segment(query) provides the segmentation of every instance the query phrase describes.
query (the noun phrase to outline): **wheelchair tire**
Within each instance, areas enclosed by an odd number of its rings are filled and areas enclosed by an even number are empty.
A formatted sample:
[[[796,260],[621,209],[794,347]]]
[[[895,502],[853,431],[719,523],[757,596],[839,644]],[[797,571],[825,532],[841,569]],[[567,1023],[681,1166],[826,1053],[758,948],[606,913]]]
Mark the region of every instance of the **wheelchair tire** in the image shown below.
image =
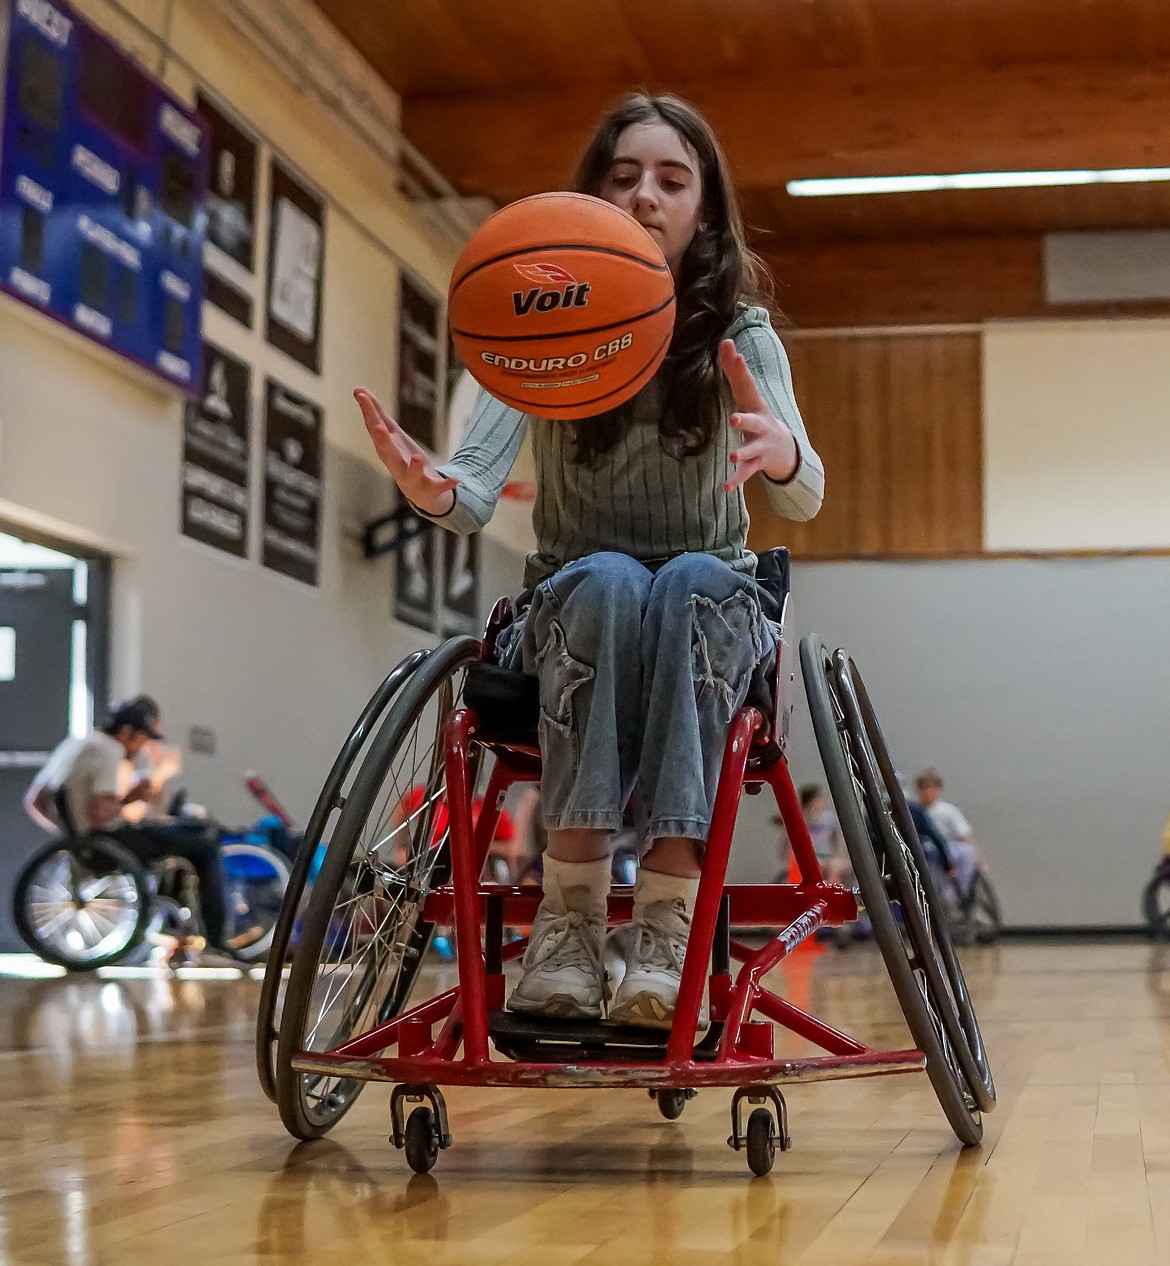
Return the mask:
[[[833,657],[850,727],[861,730],[858,755],[864,789],[894,880],[911,947],[920,963],[929,987],[929,998],[943,1023],[955,1059],[982,1112],[990,1112],[996,1104],[995,1087],[981,1033],[956,950],[944,903],[940,900],[934,880],[864,683],[853,662],[840,651]]]
[[[321,1137],[357,1100],[363,1081],[296,1072],[291,1063],[303,1050],[325,1051],[395,1016],[407,1002],[433,929],[420,916],[428,892],[449,877],[448,830],[436,811],[446,796],[442,728],[461,695],[465,669],[479,658],[479,640],[464,636],[450,638],[434,651],[402,687],[366,753],[346,801],[309,899],[293,959],[279,1025],[275,1066],[276,1100],[285,1128],[300,1140]],[[407,794],[420,785],[424,788],[423,805],[394,827],[390,823]],[[388,852],[390,843],[404,850],[400,858]]]
[[[221,849],[225,888],[227,926],[225,932],[236,958],[246,963],[259,962],[270,950],[275,926],[289,882],[291,869],[288,859],[275,848],[246,841],[234,841],[223,845]],[[247,936],[247,940],[240,944],[240,938]]]
[[[927,1072],[940,1105],[957,1137],[966,1147],[980,1143],[983,1131],[980,1101],[994,1103],[994,1089],[979,1071],[987,1065],[980,1040],[968,1036],[967,1024],[974,1016],[934,886],[880,734],[871,737],[864,722],[847,661],[840,650],[833,657],[812,634],[800,642],[801,665],[819,751],[863,903],[913,1039],[926,1058]],[[898,819],[893,818],[879,789],[882,775],[874,750],[875,740],[894,785],[886,793]],[[946,964],[938,955],[941,944],[951,947]]]
[[[326,846],[345,799],[354,765],[393,698],[431,652],[422,649],[404,658],[386,677],[365,706],[334,761],[312,811],[290,873],[284,899],[267,947],[267,962],[258,1005],[255,1051],[258,1078],[265,1095],[274,1102],[276,1097],[275,1061],[284,981],[284,971],[298,922],[304,916],[311,872],[320,847]]]
[[[979,871],[972,882],[971,890],[963,902],[964,921],[978,944],[990,944],[997,940],[1002,930],[1002,914],[997,895],[989,879],[983,872]],[[1170,919],[1170,891],[1167,895],[1167,915]]]
[[[127,849],[109,837],[94,835],[78,841],[56,840],[32,856],[15,883],[13,899],[14,924],[26,945],[43,960],[75,972],[92,971],[124,960],[142,943],[150,920],[152,901],[149,877],[143,865]]]
[[[1142,904],[1143,914],[1153,936],[1158,939],[1170,939],[1170,862],[1162,861],[1143,890]]]

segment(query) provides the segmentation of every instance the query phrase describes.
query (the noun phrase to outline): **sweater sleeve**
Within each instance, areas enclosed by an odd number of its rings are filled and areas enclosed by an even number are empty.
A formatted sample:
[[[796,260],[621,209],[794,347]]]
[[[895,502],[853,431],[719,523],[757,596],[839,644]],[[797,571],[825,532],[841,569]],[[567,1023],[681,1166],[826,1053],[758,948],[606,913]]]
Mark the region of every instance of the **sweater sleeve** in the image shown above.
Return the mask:
[[[780,516],[801,522],[813,518],[821,508],[824,486],[824,469],[820,458],[810,441],[794,395],[788,357],[763,308],[749,308],[734,324],[728,333],[745,359],[765,399],[774,413],[789,429],[795,438],[798,451],[798,467],[787,481],[779,482],[763,476],[771,506]]]
[[[522,444],[528,421],[526,415],[501,403],[481,389],[471,417],[464,442],[450,460],[438,468],[440,474],[459,478],[453,507],[443,515],[431,515],[414,507],[420,516],[459,535],[468,535],[482,529],[492,517],[504,485]]]

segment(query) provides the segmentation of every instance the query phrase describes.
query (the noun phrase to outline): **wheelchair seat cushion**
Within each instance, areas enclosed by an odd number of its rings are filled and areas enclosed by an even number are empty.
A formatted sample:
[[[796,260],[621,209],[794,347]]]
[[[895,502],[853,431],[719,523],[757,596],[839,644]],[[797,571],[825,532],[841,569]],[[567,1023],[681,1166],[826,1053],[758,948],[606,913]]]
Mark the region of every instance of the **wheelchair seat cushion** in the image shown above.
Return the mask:
[[[464,687],[464,700],[478,715],[484,730],[510,733],[535,731],[539,720],[539,679],[516,670],[480,661],[469,667]]]

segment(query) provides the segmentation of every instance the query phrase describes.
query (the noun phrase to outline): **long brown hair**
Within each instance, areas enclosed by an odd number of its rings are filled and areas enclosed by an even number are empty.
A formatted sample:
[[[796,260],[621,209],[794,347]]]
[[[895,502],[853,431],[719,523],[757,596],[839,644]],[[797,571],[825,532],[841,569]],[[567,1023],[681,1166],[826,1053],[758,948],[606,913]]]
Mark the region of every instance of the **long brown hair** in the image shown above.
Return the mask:
[[[711,127],[692,105],[673,95],[652,96],[639,93],[624,98],[602,119],[576,170],[574,189],[597,197],[615,157],[619,137],[630,125],[662,122],[671,127],[698,158],[702,193],[698,228],[678,267],[676,278],[677,313],[671,342],[662,371],[663,407],[659,426],[660,444],[674,458],[690,457],[706,449],[722,420],[722,375],[718,362],[718,345],[740,302],[770,303],[771,291],[767,270],[748,245],[728,163]],[[576,425],[575,460],[592,467],[616,444],[629,422],[633,402]]]

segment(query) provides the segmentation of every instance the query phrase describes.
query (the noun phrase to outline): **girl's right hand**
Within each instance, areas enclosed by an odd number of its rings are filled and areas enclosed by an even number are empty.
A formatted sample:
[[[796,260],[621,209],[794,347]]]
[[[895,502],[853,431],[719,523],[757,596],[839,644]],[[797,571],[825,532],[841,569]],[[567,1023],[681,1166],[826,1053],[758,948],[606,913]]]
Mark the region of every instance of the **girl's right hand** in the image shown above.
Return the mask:
[[[363,387],[353,391],[369,434],[379,457],[405,498],[427,514],[442,516],[452,509],[459,479],[440,475],[429,456],[385,411],[375,397]]]

